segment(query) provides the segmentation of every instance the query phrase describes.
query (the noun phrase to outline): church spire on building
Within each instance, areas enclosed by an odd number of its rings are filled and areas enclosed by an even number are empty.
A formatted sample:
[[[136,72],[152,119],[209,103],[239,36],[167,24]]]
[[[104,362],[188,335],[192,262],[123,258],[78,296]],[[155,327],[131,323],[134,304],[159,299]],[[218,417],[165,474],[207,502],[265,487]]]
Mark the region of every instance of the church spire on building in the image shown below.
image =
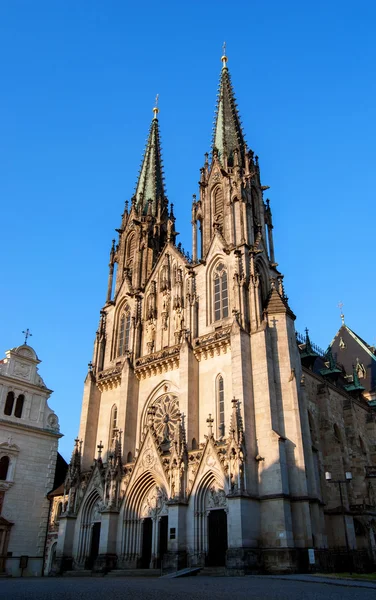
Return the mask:
[[[232,85],[229,71],[227,65],[228,59],[224,44],[222,60],[222,67],[216,111],[216,115],[213,142],[213,152],[218,152],[218,156],[223,165],[223,157],[226,155],[229,167],[234,164],[234,154],[236,150],[239,152],[239,162],[244,163],[244,158],[246,146],[243,133],[234,92]]]
[[[149,200],[151,200],[152,214],[156,216],[158,203],[165,197],[163,168],[159,129],[158,115],[159,111],[158,104],[158,96],[157,94],[155,106],[153,110],[154,115],[151,124],[148,139],[143,158],[135,193],[136,206],[138,210],[144,214],[148,213]]]

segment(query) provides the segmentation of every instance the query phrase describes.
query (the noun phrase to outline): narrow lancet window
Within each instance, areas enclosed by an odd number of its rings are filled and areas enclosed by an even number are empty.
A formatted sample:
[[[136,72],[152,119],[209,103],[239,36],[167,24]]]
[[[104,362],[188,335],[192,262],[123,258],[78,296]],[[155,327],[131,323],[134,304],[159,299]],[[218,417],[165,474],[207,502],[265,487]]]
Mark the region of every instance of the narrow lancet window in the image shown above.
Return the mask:
[[[16,405],[14,413],[14,416],[17,418],[21,418],[23,409],[24,401],[24,395],[22,394],[17,397]]]
[[[228,317],[228,293],[227,272],[223,263],[219,263],[215,271],[214,276],[214,320],[217,321],[224,318]]]
[[[223,211],[224,207],[223,196],[223,192],[221,187],[217,187],[215,190],[214,195],[214,204],[213,208],[214,216],[214,222],[221,227],[223,227],[223,222],[224,218]]]
[[[0,480],[2,481],[6,481],[8,472],[9,464],[10,461],[8,456],[3,456],[0,460]]]
[[[12,414],[15,397],[13,392],[11,391],[9,392],[8,392],[5,404],[4,410],[4,414],[8,416],[9,416]]]
[[[224,398],[224,383],[222,375],[218,375],[216,382],[216,393],[217,411],[218,437],[223,437],[225,434],[225,421]]]
[[[120,320],[119,332],[118,345],[118,356],[122,356],[129,350],[130,334],[131,319],[129,310],[128,312],[123,313]]]
[[[117,427],[118,413],[117,407],[118,406],[114,405],[111,410],[110,423],[109,447],[109,448],[113,448],[117,431],[118,431]]]

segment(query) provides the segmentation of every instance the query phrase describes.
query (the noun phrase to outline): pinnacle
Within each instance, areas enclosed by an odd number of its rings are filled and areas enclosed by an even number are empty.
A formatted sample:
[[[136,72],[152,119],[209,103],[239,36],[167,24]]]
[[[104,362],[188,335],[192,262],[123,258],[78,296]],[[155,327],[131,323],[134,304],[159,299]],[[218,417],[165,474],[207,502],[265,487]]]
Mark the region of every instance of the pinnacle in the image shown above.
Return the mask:
[[[151,211],[154,216],[157,211],[157,204],[160,199],[165,197],[163,169],[158,119],[155,115],[151,123],[150,129],[136,188],[135,195],[137,208],[144,214],[148,213],[149,200],[151,200]]]
[[[213,140],[213,149],[218,151],[219,158],[223,164],[223,155],[226,154],[229,166],[233,166],[233,156],[235,148],[240,150],[241,163],[244,164],[245,146],[245,142],[235,97],[228,68],[226,66],[222,68],[220,82],[217,104],[215,124]]]

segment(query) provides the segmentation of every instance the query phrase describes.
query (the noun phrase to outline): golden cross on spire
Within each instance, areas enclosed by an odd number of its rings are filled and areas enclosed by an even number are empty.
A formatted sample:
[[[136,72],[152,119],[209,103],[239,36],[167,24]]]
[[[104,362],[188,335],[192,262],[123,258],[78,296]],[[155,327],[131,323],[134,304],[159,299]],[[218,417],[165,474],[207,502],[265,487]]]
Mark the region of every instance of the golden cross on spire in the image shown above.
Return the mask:
[[[155,105],[153,109],[154,117],[156,119],[159,112],[158,104],[159,98],[159,94],[156,94],[155,103]]]
[[[222,51],[223,53],[221,59],[223,67],[223,68],[226,67],[227,60],[226,49],[226,43],[225,40],[222,47]]]
[[[337,306],[340,310],[340,316],[342,321],[342,325],[344,325],[345,324],[343,311],[343,307],[344,305],[342,301],[340,301]]]

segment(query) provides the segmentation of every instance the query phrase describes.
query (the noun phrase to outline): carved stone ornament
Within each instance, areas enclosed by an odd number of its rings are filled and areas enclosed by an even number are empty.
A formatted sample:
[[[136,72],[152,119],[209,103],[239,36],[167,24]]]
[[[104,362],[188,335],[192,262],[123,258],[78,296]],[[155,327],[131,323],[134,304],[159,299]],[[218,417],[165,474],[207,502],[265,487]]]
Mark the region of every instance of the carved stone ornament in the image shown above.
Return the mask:
[[[14,368],[14,375],[20,378],[27,379],[29,378],[31,370],[31,366],[20,362],[16,362]]]
[[[155,430],[161,442],[171,441],[179,416],[179,408],[178,399],[174,396],[168,394],[157,399],[153,404],[153,408],[155,409],[154,420],[153,422]]]
[[[57,430],[59,429],[58,420],[58,418],[56,414],[53,413],[48,416],[47,421],[48,426],[52,429]]]
[[[208,491],[207,498],[207,504],[208,508],[222,508],[227,506],[226,494],[224,490],[213,485]]]
[[[152,449],[148,448],[145,453],[143,459],[143,463],[146,469],[152,469],[155,463],[155,457]]]
[[[141,515],[144,518],[151,517],[155,517],[162,514],[166,512],[165,505],[165,501],[167,497],[164,491],[157,486],[150,490],[142,504]]]

